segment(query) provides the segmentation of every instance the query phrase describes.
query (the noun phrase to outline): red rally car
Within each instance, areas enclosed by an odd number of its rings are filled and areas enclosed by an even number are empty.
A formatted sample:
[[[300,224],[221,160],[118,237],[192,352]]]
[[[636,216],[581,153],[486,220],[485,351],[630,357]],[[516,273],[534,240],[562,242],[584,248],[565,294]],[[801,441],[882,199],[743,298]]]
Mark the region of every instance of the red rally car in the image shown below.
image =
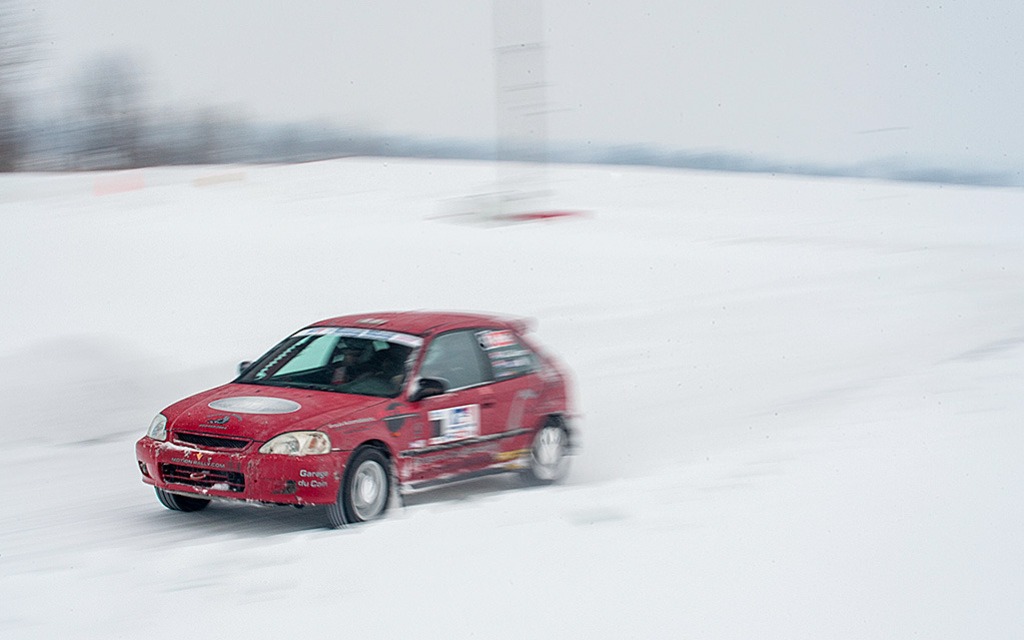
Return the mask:
[[[240,376],[232,382],[179,401],[158,414],[135,448],[144,483],[154,485],[159,502],[171,510],[198,511],[217,499],[300,506],[325,504],[329,523],[334,527],[378,518],[387,510],[393,489],[398,494],[490,473],[514,471],[530,484],[552,483],[564,478],[576,436],[572,428],[567,373],[527,337],[528,321],[465,313],[391,312],[326,319],[295,332],[255,362],[240,364]]]

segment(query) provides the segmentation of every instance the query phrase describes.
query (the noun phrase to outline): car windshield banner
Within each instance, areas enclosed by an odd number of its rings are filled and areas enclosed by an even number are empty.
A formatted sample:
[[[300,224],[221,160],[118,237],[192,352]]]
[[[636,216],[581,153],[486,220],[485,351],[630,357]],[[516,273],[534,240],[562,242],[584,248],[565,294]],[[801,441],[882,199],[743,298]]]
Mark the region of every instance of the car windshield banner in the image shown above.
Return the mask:
[[[310,327],[295,333],[293,337],[320,336],[334,336],[384,341],[415,348],[421,346],[424,340],[420,337],[407,334],[383,330],[345,327]]]

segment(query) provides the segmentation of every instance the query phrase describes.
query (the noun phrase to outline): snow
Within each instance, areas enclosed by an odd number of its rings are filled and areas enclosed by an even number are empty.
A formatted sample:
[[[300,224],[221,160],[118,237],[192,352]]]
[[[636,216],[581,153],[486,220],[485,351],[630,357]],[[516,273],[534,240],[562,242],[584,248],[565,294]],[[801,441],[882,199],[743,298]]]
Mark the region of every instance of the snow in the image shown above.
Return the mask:
[[[504,226],[460,224],[440,216],[452,199],[486,189],[496,170],[486,163],[351,159],[294,166],[168,168],[129,174],[0,175],[0,389],[0,638],[228,637],[515,638],[1011,638],[1024,636],[1024,484],[1017,472],[1024,443],[1024,191],[776,176],[570,166],[548,170],[554,209],[587,211],[579,218]],[[132,449],[155,413],[178,398],[232,378],[235,368],[307,322],[344,313],[408,308],[482,310],[535,317],[538,339],[568,363],[576,381],[583,449],[566,485],[524,491],[502,476],[416,495],[382,521],[346,530],[327,530],[322,511],[218,505],[195,515],[167,511],[141,481]]]

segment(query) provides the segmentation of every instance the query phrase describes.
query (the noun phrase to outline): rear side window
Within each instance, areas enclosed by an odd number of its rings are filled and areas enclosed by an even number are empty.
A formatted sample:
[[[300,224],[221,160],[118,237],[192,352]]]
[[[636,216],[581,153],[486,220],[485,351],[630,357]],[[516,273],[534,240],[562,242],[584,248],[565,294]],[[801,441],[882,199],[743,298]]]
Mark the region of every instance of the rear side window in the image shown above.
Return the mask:
[[[519,341],[513,332],[506,330],[483,330],[476,333],[479,345],[486,355],[495,379],[502,380],[513,378],[535,372],[538,366],[538,359],[536,355]]]

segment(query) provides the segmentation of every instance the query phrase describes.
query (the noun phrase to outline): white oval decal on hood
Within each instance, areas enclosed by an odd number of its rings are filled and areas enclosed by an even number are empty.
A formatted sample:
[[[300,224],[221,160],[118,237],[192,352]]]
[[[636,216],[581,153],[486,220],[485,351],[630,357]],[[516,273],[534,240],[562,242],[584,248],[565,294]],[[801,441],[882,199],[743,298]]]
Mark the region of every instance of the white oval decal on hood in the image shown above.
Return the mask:
[[[299,403],[289,400],[271,397],[246,396],[248,397],[235,397],[219,399],[208,404],[210,408],[220,411],[251,414],[285,414],[297,411],[302,407]]]

